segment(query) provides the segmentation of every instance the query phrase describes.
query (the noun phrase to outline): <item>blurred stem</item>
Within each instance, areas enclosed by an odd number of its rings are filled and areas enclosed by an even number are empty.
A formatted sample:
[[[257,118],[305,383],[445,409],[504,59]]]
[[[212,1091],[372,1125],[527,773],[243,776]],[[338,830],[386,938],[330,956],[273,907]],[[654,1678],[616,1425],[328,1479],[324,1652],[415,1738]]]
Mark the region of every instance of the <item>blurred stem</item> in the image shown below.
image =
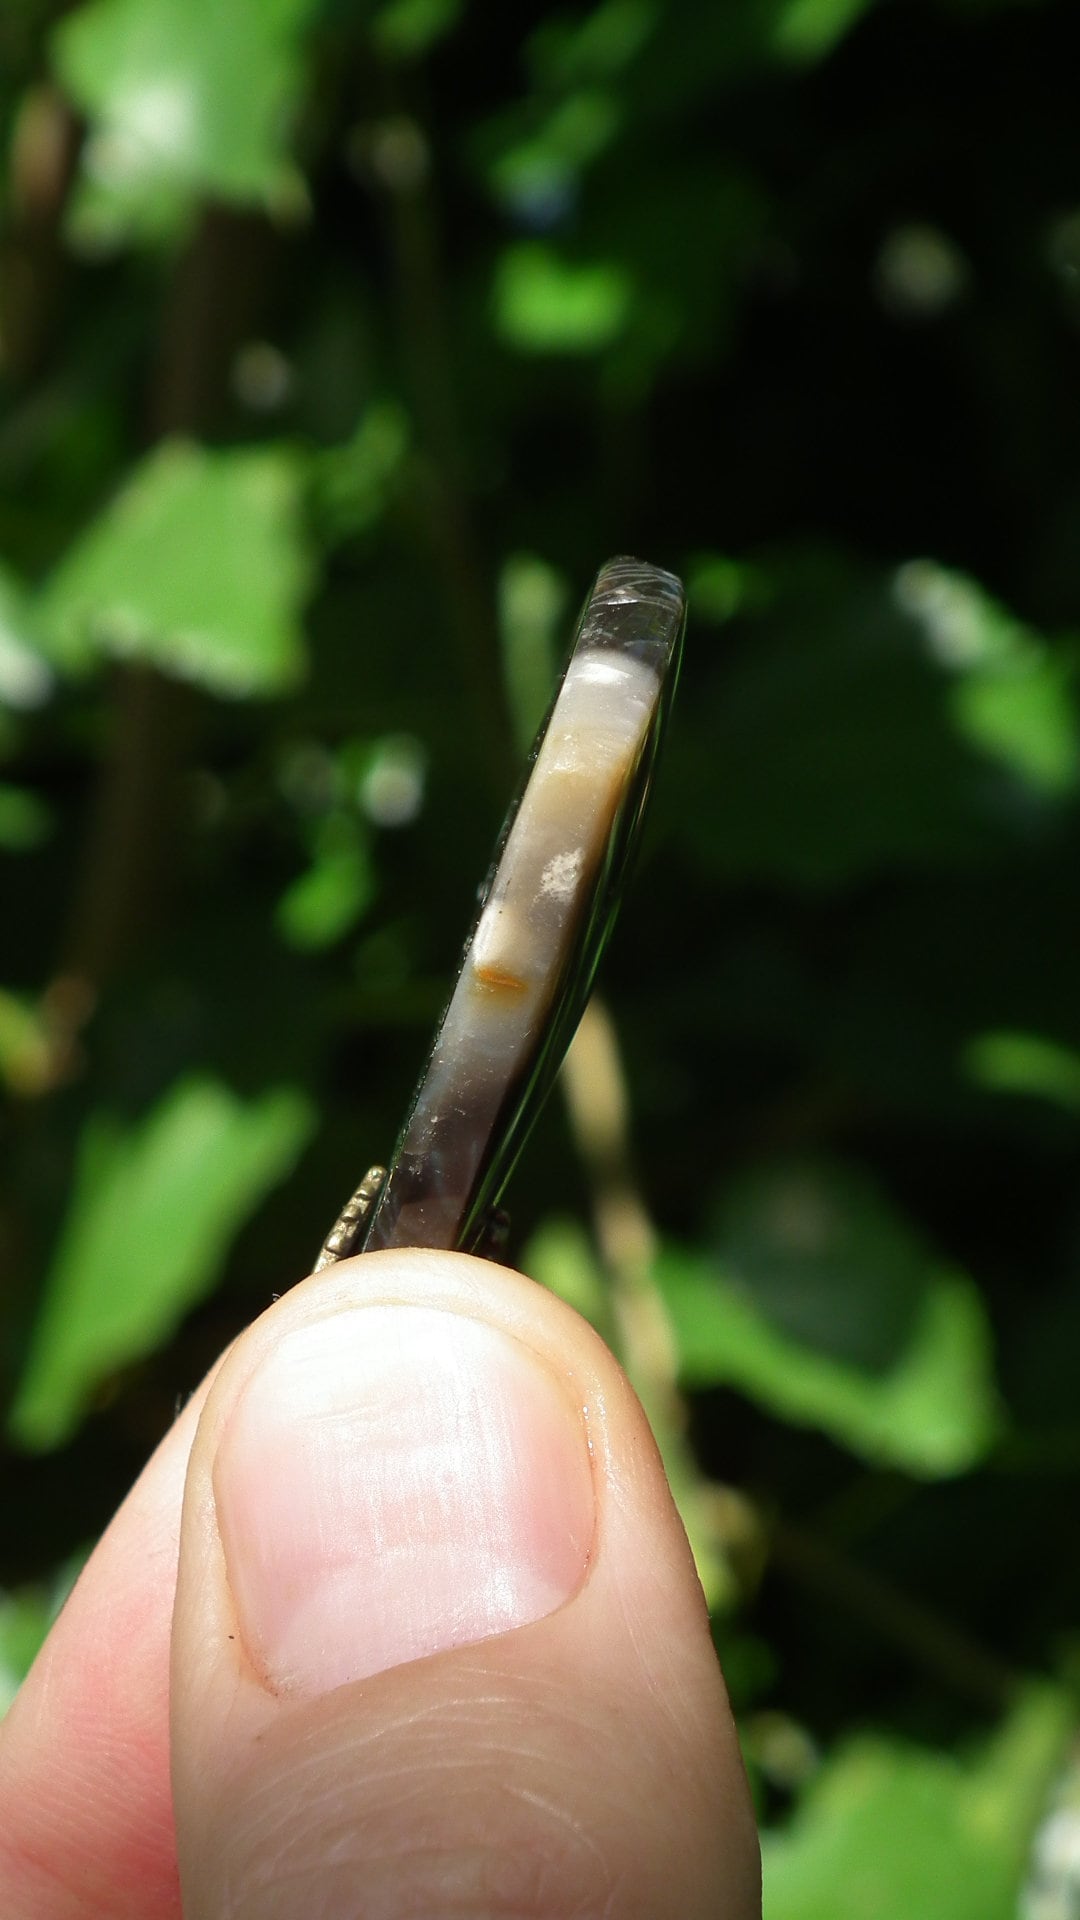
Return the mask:
[[[629,1114],[625,1079],[614,1022],[600,998],[591,998],[562,1068],[562,1086],[575,1141],[590,1183],[595,1236],[611,1282],[613,1319],[625,1365],[649,1414],[668,1432],[681,1433],[686,1425],[685,1408],[677,1386],[677,1354],[673,1333],[663,1301],[650,1278],[657,1237],[634,1177],[629,1136]]]
[[[110,735],[102,764],[92,823],[78,887],[63,973],[70,984],[81,983],[83,995],[68,1001],[74,1015],[88,1016],[98,993],[156,917],[174,863],[175,785],[189,733],[193,701],[188,690],[168,681],[150,668],[134,665],[116,669],[110,708]]]
[[[902,1649],[912,1661],[984,1707],[1000,1712],[1018,1686],[1017,1676],[993,1654],[924,1605],[904,1595],[810,1533],[782,1522],[767,1522],[760,1508],[737,1492],[706,1480],[697,1465],[687,1439],[687,1408],[678,1387],[676,1342],[666,1307],[652,1276],[657,1237],[633,1173],[626,1088],[615,1027],[604,1005],[594,995],[569,1051],[561,1075],[573,1135],[590,1183],[594,1230],[611,1286],[611,1315],[619,1356],[651,1422],[697,1558],[702,1581],[712,1606],[727,1603],[756,1584],[769,1560]]]
[[[418,474],[418,494],[428,537],[442,578],[465,687],[476,721],[476,731],[500,794],[505,794],[512,782],[511,727],[502,692],[495,605],[472,519],[449,327],[439,219],[427,137],[416,117],[396,112],[371,128],[368,149],[369,166],[388,210],[398,311],[408,380],[421,444],[427,457]]]
[[[75,116],[58,90],[48,83],[30,88],[22,99],[13,125],[8,158],[8,218],[0,262],[0,360],[8,377],[24,384],[33,380],[49,358],[65,263],[62,242],[63,220],[78,155],[80,132]]]
[[[68,1009],[67,1023],[57,1022],[61,1070],[104,985],[117,973],[159,920],[177,867],[176,831],[180,772],[187,755],[198,713],[194,691],[142,665],[117,667],[113,677],[109,732],[60,977],[51,992],[52,1005]],[[250,328],[261,291],[271,235],[265,223],[212,206],[203,215],[164,292],[158,355],[148,405],[150,439],[204,431],[217,417],[226,394],[233,353]]]
[[[771,1558],[779,1570],[811,1589],[845,1615],[863,1620],[876,1636],[892,1642],[915,1663],[944,1685],[996,1714],[1006,1709],[1020,1686],[1020,1677],[993,1653],[931,1609],[833,1549],[818,1535],[778,1520],[769,1527]]]
[[[562,1067],[561,1082],[574,1138],[590,1184],[595,1235],[610,1285],[611,1321],[619,1357],[649,1419],[689,1535],[710,1606],[731,1602],[734,1586],[725,1528],[718,1525],[717,1489],[707,1486],[687,1440],[687,1409],[679,1388],[677,1348],[667,1309],[652,1276],[657,1237],[634,1175],[629,1133],[629,1106],[616,1029],[604,1004],[594,995],[587,1008]]]
[[[213,204],[204,209],[191,242],[181,256],[163,297],[157,358],[148,403],[149,434],[152,442],[171,434],[205,433],[218,418],[228,395],[231,368],[236,349],[255,329],[275,245],[275,233],[264,218]]]

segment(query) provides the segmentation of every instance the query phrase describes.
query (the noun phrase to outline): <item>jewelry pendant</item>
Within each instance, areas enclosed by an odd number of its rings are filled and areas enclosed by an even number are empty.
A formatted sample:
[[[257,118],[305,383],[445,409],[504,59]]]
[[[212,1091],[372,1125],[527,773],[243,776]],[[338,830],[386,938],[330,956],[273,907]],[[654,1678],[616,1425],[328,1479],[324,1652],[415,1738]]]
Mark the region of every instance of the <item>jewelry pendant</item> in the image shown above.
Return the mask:
[[[617,558],[602,567],[584,604],[566,669],[533,750],[522,790],[507,819],[453,991],[387,1173],[371,1168],[326,1238],[316,1270],[356,1251],[406,1245],[483,1252],[500,1196],[580,1018],[617,908],[644,811],[662,727],[676,678],[685,614],[684,591],[675,576],[633,559]]]

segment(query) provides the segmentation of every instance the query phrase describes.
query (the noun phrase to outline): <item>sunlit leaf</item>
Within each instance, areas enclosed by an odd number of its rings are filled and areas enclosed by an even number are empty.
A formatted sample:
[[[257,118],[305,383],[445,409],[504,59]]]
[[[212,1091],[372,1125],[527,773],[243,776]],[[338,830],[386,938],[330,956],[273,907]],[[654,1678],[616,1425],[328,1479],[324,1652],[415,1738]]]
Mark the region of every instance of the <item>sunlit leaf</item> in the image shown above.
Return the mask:
[[[559,629],[568,605],[569,587],[563,575],[537,555],[514,554],[505,561],[498,585],[498,612],[505,684],[520,748],[527,751],[550,702],[561,653],[566,643]]]
[[[318,836],[311,866],[292,883],[278,903],[275,922],[286,943],[301,950],[319,950],[334,944],[357,923],[375,895],[375,877],[366,840],[356,819],[331,818]]]
[[[1073,662],[1054,655],[1040,636],[1024,626],[970,578],[926,560],[908,562],[896,573],[896,600],[918,625],[930,655],[956,677],[950,701],[956,725],[969,742],[1050,795],[1074,789],[1080,767],[1080,733],[1075,702]]]
[[[173,1330],[184,1312],[212,1286],[234,1235],[265,1193],[288,1173],[312,1127],[312,1111],[300,1093],[284,1089],[247,1102],[211,1078],[190,1078],[175,1085],[139,1124],[124,1126],[99,1114],[89,1121],[82,1140],[74,1189],[50,1269],[27,1363],[10,1418],[12,1436],[25,1447],[42,1450],[59,1444],[74,1429],[95,1389],[115,1371],[156,1348]]]
[[[1052,1040],[1030,1033],[1001,1031],[987,1033],[974,1038],[965,1050],[964,1065],[971,1078],[990,1090],[1044,1098],[1072,1112],[1080,1112],[1080,1054]]]
[[[391,830],[411,825],[419,816],[424,805],[427,766],[425,752],[420,742],[412,735],[387,735],[373,742],[348,743],[340,756],[342,770],[364,815],[374,826]]]
[[[972,580],[927,558],[903,563],[892,582],[896,602],[918,627],[929,657],[955,672],[999,670],[1006,671],[1022,666],[1036,643],[1028,631]]]
[[[1072,689],[1073,676],[1067,665],[1045,658],[1035,660],[1013,675],[969,674],[956,690],[952,706],[960,728],[968,739],[1047,794],[1066,794],[1075,788],[1080,764],[1080,748]]]
[[[764,1920],[960,1920],[1014,1920],[1035,1832],[1072,1733],[1073,1709],[1067,1696],[1047,1688],[1027,1691],[991,1742],[971,1759],[871,1735],[848,1742],[823,1768],[786,1829],[763,1835]]]
[[[955,588],[955,578],[922,562],[877,579],[840,554],[802,551],[774,554],[754,591],[733,609],[723,663],[680,714],[680,751],[667,776],[678,789],[680,830],[705,871],[715,876],[769,878],[820,888],[898,867],[951,868],[1008,853],[1043,834],[1074,779],[1074,712],[1066,665],[996,608]]]
[[[509,345],[528,353],[589,354],[602,350],[620,335],[630,314],[632,289],[624,271],[611,261],[573,262],[540,242],[525,242],[506,249],[499,262],[494,291],[494,314],[497,331]]]
[[[840,41],[859,17],[872,4],[872,0],[781,0],[776,7],[770,37],[772,47],[781,56],[799,62],[809,62],[822,58]]]
[[[1080,1905],[1080,1756],[1075,1739],[1054,1782],[1052,1798],[1036,1833],[1018,1914],[1018,1920],[1073,1920]]]
[[[181,207],[191,195],[206,194],[240,203],[265,202],[280,190],[287,173],[287,136],[304,72],[304,35],[316,8],[311,0],[115,0],[95,0],[68,13],[54,32],[52,46],[57,75],[91,123],[83,164],[88,186],[113,206],[119,224],[128,216],[141,221],[149,208],[156,224],[163,209]]]
[[[620,353],[646,379],[673,362],[716,366],[728,349],[746,275],[768,231],[769,207],[760,184],[748,169],[715,158],[708,165],[694,164],[677,147],[664,149],[643,164],[632,180],[608,167],[591,202],[593,224],[583,228],[581,247],[590,242],[620,264],[634,295]],[[672,206],[679,206],[679,220],[669,217]]]
[[[0,565],[0,704],[16,711],[36,709],[47,701],[54,685],[55,674],[39,647],[33,629],[29,596],[24,586],[5,568]]]
[[[552,1218],[544,1223],[532,1236],[522,1254],[522,1270],[566,1301],[599,1328],[605,1329],[608,1307],[608,1289],[587,1235],[579,1223],[563,1218]]]
[[[461,17],[465,0],[383,0],[371,22],[372,37],[380,52],[387,58],[403,61],[417,59],[452,31]]]
[[[174,440],[148,456],[61,562],[44,589],[37,611],[58,663],[71,670],[85,669],[100,657],[139,659],[226,697],[276,693],[295,683],[304,665],[300,612],[308,582],[308,562],[301,530],[298,463],[287,449],[212,451]]]
[[[656,1272],[676,1329],[682,1374],[689,1386],[728,1383],[790,1424],[815,1426],[861,1457],[929,1477],[964,1472],[982,1458],[995,1436],[998,1420],[988,1324],[977,1290],[967,1276],[939,1262],[866,1177],[851,1170],[815,1164],[760,1170],[734,1190],[719,1228],[717,1253],[711,1256],[664,1247]]]

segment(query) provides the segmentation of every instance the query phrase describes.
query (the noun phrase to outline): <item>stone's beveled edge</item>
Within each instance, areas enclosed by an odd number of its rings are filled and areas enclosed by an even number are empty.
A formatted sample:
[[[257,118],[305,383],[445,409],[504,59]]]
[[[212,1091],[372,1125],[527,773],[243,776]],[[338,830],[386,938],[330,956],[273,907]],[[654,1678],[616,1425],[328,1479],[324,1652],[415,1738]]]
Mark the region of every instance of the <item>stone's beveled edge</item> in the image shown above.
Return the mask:
[[[575,651],[588,647],[609,649],[632,654],[663,678],[677,649],[685,614],[685,592],[677,576],[628,556],[618,556],[600,569],[581,617]]]
[[[589,613],[602,604],[640,602],[668,607],[675,614],[681,614],[685,598],[682,582],[673,574],[630,556],[615,556],[598,571],[588,606]]]
[[[406,1243],[445,1247],[471,1245],[467,1233],[486,1190],[497,1199],[504,1179],[490,1179],[492,1163],[501,1161],[508,1172],[531,1123],[528,1111],[547,1090],[582,1008],[578,1003],[571,1022],[564,1008],[553,1022],[549,1005],[536,1023],[537,1045],[500,1086],[499,1112],[490,1116],[502,1130],[502,1139],[480,1126],[470,1139],[468,1102],[453,1109],[455,1126],[464,1130],[458,1142],[437,1137],[443,1128],[413,1124],[423,1120],[451,1010],[469,967],[473,943],[492,895],[525,788],[502,839],[462,960],[461,969],[403,1128],[389,1176],[371,1212],[362,1243],[365,1249]],[[610,865],[612,848],[621,842],[618,871],[625,867],[626,849],[639,823],[663,716],[674,685],[685,613],[685,595],[678,577],[629,556],[617,556],[599,569],[579,619],[571,655],[548,720],[553,721],[571,664],[593,649],[618,653],[656,677],[656,696],[637,759],[644,772],[642,789],[635,800],[631,790],[638,773],[628,768],[628,782],[604,833],[607,850],[599,862],[598,877]],[[596,885],[611,885],[610,875],[588,884],[592,904],[576,899],[565,934],[567,953],[587,937],[594,943],[586,959],[577,958],[590,982],[613,916],[613,906],[600,911]],[[542,729],[529,766],[537,760],[547,727]]]

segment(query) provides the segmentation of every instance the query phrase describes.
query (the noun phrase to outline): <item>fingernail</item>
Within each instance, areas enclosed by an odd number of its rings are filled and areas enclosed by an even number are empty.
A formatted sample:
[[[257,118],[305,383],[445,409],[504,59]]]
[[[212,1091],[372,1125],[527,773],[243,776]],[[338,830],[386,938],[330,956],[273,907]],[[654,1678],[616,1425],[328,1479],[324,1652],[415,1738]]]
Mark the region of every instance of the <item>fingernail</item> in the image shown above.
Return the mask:
[[[583,1412],[545,1360],[510,1334],[459,1314],[421,1306],[370,1305],[335,1314],[284,1336],[245,1385],[224,1429],[213,1468],[214,1495],[228,1579],[247,1653],[274,1689],[317,1693],[415,1659],[536,1621],[570,1599],[584,1577],[595,1521],[595,1498]]]

